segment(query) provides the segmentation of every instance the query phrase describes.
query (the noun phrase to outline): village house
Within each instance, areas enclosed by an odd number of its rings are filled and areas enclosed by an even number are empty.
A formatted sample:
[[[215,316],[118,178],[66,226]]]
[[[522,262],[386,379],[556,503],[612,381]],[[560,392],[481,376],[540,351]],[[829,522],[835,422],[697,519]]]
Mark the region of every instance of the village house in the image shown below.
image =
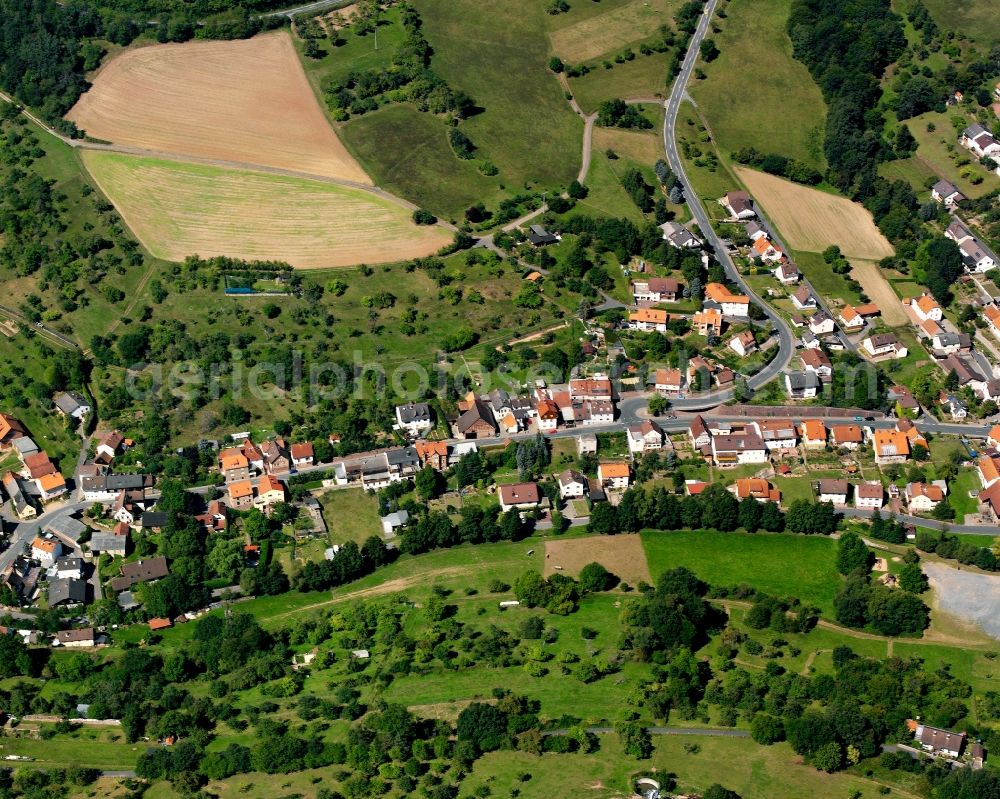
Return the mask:
[[[827,429],[823,421],[816,419],[804,419],[799,428],[803,444],[806,449],[821,449],[825,448],[827,440]]]
[[[663,448],[665,436],[663,430],[656,423],[649,420],[645,420],[638,425],[632,425],[627,428],[627,439],[630,452],[634,455],[650,451],[658,451]]]
[[[811,333],[817,336],[829,335],[835,331],[835,323],[832,317],[825,310],[819,309],[808,319],[808,325]]]
[[[964,268],[968,273],[986,273],[996,267],[996,262],[986,251],[980,242],[973,238],[960,242],[959,247]]]
[[[907,720],[907,724],[914,734],[914,740],[919,743],[922,749],[933,754],[941,755],[955,759],[960,757],[968,735],[964,732],[955,732],[930,726],[918,721]]]
[[[662,235],[663,240],[668,241],[673,247],[681,249],[688,248],[700,248],[704,243],[682,224],[672,221],[668,221],[659,225]]]
[[[792,302],[795,308],[799,310],[811,310],[817,308],[817,302],[808,286],[804,285],[798,288],[791,296]]]
[[[987,381],[971,363],[958,355],[952,354],[938,362],[942,370],[947,374],[954,372],[958,379],[958,386],[967,387],[978,393],[982,393],[985,389]]]
[[[73,391],[59,392],[53,399],[53,403],[56,410],[62,416],[79,420],[83,420],[92,410],[91,406],[84,396],[77,392]]]
[[[384,537],[388,537],[394,535],[398,530],[406,525],[409,521],[409,511],[402,509],[382,516],[380,520]]]
[[[695,313],[692,318],[692,327],[698,334],[707,337],[715,335],[719,335],[722,331],[722,315],[718,309],[711,308]]]
[[[777,280],[783,285],[793,285],[798,283],[802,277],[797,265],[793,262],[786,259],[781,261],[772,273]]]
[[[398,429],[411,437],[416,438],[433,427],[432,413],[429,404],[424,402],[412,402],[394,407]]]
[[[864,441],[864,437],[862,429],[859,426],[853,425],[835,425],[830,427],[830,439],[831,443],[834,447],[852,450],[857,450]]]
[[[23,465],[25,458],[40,452],[40,449],[30,436],[23,436],[12,440],[12,449],[16,452],[19,459]]]
[[[55,578],[47,581],[47,602],[50,607],[62,607],[85,604],[87,599],[87,583],[80,578]]]
[[[994,336],[1000,339],[1000,307],[990,304],[983,307],[983,312],[987,325],[988,329],[992,332]]]
[[[580,498],[585,496],[588,484],[587,478],[579,472],[571,469],[567,469],[558,475],[558,480],[560,491],[560,499],[567,499]]]
[[[972,347],[971,337],[967,334],[963,333],[945,332],[940,332],[933,336],[931,340],[932,347],[937,355],[947,355],[955,353],[967,353],[971,351]]]
[[[960,144],[971,152],[978,158],[1000,156],[1000,145],[993,136],[983,125],[976,123],[963,130],[960,139]]]
[[[555,430],[558,426],[560,418],[560,410],[554,401],[547,399],[538,400],[537,407],[538,428],[543,432],[550,432]]]
[[[739,499],[752,498],[762,503],[767,502],[780,503],[781,493],[766,480],[761,478],[742,478],[736,480],[734,484],[726,488]]]
[[[572,405],[573,419],[582,425],[604,425],[613,423],[615,411],[614,403],[607,401],[591,400],[578,403]]]
[[[55,561],[60,557],[63,551],[63,545],[56,537],[43,537],[39,536],[34,539],[31,546],[31,559],[40,563],[42,567],[46,569],[54,565]]]
[[[735,295],[724,284],[712,282],[706,285],[704,308],[715,307],[725,316],[740,318],[745,318],[749,316],[749,297],[742,295]]]
[[[124,531],[120,533],[94,532],[87,544],[92,553],[106,553],[112,557],[125,557],[127,553],[129,525],[122,523],[117,523],[115,529]]]
[[[820,379],[824,383],[832,381],[832,364],[828,355],[821,349],[805,349],[799,356],[800,363],[805,371],[815,373]]]
[[[762,419],[757,425],[766,448],[770,452],[777,452],[783,455],[794,451],[797,445],[797,434],[795,422],[790,419]]]
[[[72,648],[77,648],[94,647],[96,640],[94,627],[79,629],[63,630],[56,632],[55,641],[61,646]]]
[[[730,191],[723,197],[719,199],[719,204],[727,210],[731,219],[736,220],[741,220],[752,219],[757,216],[753,206],[753,201],[748,193],[744,191]]]
[[[852,305],[848,304],[843,307],[838,315],[838,321],[845,330],[852,330],[864,327],[865,323],[865,319]]]
[[[57,471],[52,473],[42,476],[34,481],[42,502],[48,502],[67,493],[68,489],[65,479]]]
[[[628,323],[628,328],[645,332],[652,332],[667,333],[668,313],[664,310],[649,308],[641,308],[629,314]]]
[[[908,352],[906,346],[900,343],[894,334],[890,333],[874,334],[867,338],[862,342],[861,346],[872,358],[881,358],[892,357],[898,359],[905,358]]]
[[[11,508],[19,520],[24,521],[37,517],[37,511],[24,492],[18,479],[12,472],[7,472],[3,478],[3,485],[9,499]]]
[[[285,489],[283,483],[275,477],[268,474],[260,478],[255,488],[255,492],[252,500],[253,506],[268,515],[275,504],[285,501]]]
[[[226,482],[243,481],[249,479],[250,474],[249,467],[249,463],[245,455],[238,448],[229,448],[224,450],[220,453],[219,460],[219,468]]]
[[[877,481],[865,481],[855,486],[854,493],[854,503],[856,508],[863,509],[880,509],[883,507],[884,491],[882,484]]]
[[[116,592],[129,590],[136,584],[156,581],[170,575],[166,557],[161,556],[122,564],[119,577],[114,578],[111,582],[112,589]]]
[[[136,521],[147,508],[147,503],[145,492],[141,490],[121,490],[110,508],[112,517],[131,526],[135,526]]]
[[[986,454],[979,457],[977,464],[977,473],[983,488],[985,489],[1000,481],[1000,455]]]
[[[889,390],[887,395],[890,402],[893,403],[896,415],[900,417],[915,417],[920,415],[922,411],[918,402],[908,387],[899,385],[894,385]]]
[[[790,399],[810,399],[816,397],[820,387],[820,380],[816,373],[811,371],[795,371],[785,373],[784,377],[786,391]]]
[[[46,475],[54,474],[58,471],[45,452],[39,452],[26,457],[23,462],[25,465],[21,475],[27,479],[35,480]]]
[[[745,227],[746,233],[751,242],[754,242],[762,237],[767,238],[768,234],[767,230],[756,220],[750,220],[746,222]]]
[[[932,199],[943,204],[948,208],[953,208],[958,204],[967,199],[958,189],[954,184],[946,180],[942,179],[932,186],[931,191]]]
[[[767,449],[755,423],[735,432],[711,436],[711,452],[714,463],[719,466],[727,466],[751,463],[766,463],[768,458]]]
[[[1000,482],[996,482],[987,489],[980,492],[978,499],[981,512],[991,520],[993,524],[1000,524]]]
[[[610,401],[614,398],[611,381],[606,377],[595,377],[587,379],[574,379],[569,381],[569,388],[570,398],[575,401],[590,400]]]
[[[925,293],[920,296],[910,299],[910,308],[917,319],[921,321],[930,320],[937,322],[941,321],[943,317],[943,312],[940,306],[937,302],[931,295]]]
[[[598,465],[598,479],[604,487],[615,489],[627,489],[631,480],[631,466],[626,462],[603,462]]]
[[[477,398],[472,400],[470,406],[459,417],[456,423],[458,437],[465,438],[483,438],[495,436],[498,431],[492,412],[486,403]]]
[[[988,445],[996,449],[1000,449],[1000,424],[996,424],[990,428],[986,440]]]
[[[0,412],[0,449],[6,449],[10,447],[15,439],[25,436],[27,436],[27,432],[21,422],[12,416]]]
[[[772,264],[781,261],[784,257],[784,253],[780,247],[776,243],[772,242],[766,237],[760,237],[755,240],[751,246],[749,254],[751,258],[759,258],[764,264]]]
[[[559,236],[548,231],[542,226],[536,224],[529,226],[527,237],[528,242],[534,246],[542,246],[555,243],[561,240]]]
[[[506,512],[512,509],[525,510],[537,507],[541,501],[541,495],[538,485],[533,482],[504,485],[499,486],[498,493],[501,510]]]
[[[293,466],[298,469],[314,465],[315,460],[313,444],[310,442],[291,444],[290,452]]]
[[[253,484],[250,480],[243,480],[230,483],[227,485],[228,503],[231,508],[238,510],[246,509],[253,506],[254,491]]]
[[[633,297],[636,303],[648,303],[675,302],[681,294],[683,288],[680,282],[672,278],[650,277],[644,280],[633,281],[631,285]]]
[[[962,242],[973,238],[971,231],[958,219],[953,217],[951,222],[945,231],[945,236],[958,244]]]
[[[691,439],[693,447],[698,450],[708,446],[712,443],[712,436],[708,429],[704,419],[700,414],[694,417],[689,426],[689,435]],[[762,447],[764,442],[761,442]]]
[[[264,460],[264,471],[268,474],[283,474],[291,471],[291,458],[283,438],[279,438],[272,440],[265,440],[259,447]]]
[[[598,442],[596,434],[590,433],[576,436],[576,443],[577,455],[582,456],[592,454],[596,454],[598,450]]]
[[[906,485],[904,494],[906,498],[908,509],[912,512],[931,512],[944,500],[947,494],[947,483],[942,480],[936,480],[930,483],[920,482],[911,482]]]
[[[116,431],[111,431],[98,443],[95,453],[95,462],[106,464],[110,464],[115,458],[123,446],[125,440],[123,435]]]
[[[728,343],[728,346],[741,357],[745,357],[757,350],[756,342],[752,331],[746,330],[733,337]]]
[[[680,393],[684,385],[684,377],[681,369],[669,369],[664,368],[656,370],[654,378],[654,385],[656,390],[660,395],[665,397],[676,396]]]
[[[124,491],[143,491],[153,487],[154,481],[152,475],[134,474],[106,474],[101,471],[93,474],[81,476],[79,480],[82,495],[85,500],[95,502],[105,502],[114,501]]]
[[[896,463],[904,463],[910,456],[910,441],[906,434],[897,430],[874,430],[872,436],[872,444],[876,463],[881,466]]]
[[[938,397],[937,404],[945,410],[952,420],[962,420],[968,417],[968,407],[963,399],[953,393],[944,391],[940,391]]]
[[[817,484],[817,491],[820,502],[829,502],[836,506],[842,506],[847,504],[850,488],[847,479],[820,479]]]

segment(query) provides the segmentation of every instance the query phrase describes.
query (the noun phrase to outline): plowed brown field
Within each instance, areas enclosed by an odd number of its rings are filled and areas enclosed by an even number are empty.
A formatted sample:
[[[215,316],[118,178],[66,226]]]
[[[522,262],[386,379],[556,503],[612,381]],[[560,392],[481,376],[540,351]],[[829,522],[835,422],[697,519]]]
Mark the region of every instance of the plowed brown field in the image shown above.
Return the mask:
[[[110,61],[98,74],[92,87],[66,115],[92,137],[134,147],[251,165],[255,164],[369,184],[371,180],[340,142],[312,92],[287,32],[279,32],[242,41],[201,41],[147,47],[128,51]]]

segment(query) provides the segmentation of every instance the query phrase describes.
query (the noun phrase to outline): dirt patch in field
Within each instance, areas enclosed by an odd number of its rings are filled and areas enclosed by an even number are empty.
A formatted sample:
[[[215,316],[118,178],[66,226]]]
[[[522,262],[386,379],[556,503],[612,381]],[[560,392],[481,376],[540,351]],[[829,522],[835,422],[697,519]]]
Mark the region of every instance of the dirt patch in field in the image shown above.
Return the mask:
[[[457,700],[456,701],[413,705],[409,705],[408,709],[416,716],[422,719],[441,720],[454,722],[465,708],[474,703],[481,702],[488,704],[494,704],[496,700],[492,699],[479,699]]]
[[[877,263],[860,259],[851,259],[852,270],[851,275],[860,283],[865,293],[881,310],[883,320],[891,327],[903,326],[909,324],[909,320],[899,298],[886,279]]]
[[[178,154],[275,167],[368,184],[372,182],[339,140],[312,92],[288,34],[281,32],[241,41],[201,41],[128,49],[101,69],[92,87],[66,116],[93,137],[119,144]]]
[[[734,167],[737,173],[790,248],[811,252],[819,252],[836,243],[847,257],[875,260],[894,254],[893,248],[877,228],[870,214],[862,206],[847,199],[761,172],[743,167]]]
[[[653,583],[640,536],[633,535],[599,536],[546,542],[544,576],[560,573],[575,577],[586,564],[598,562],[623,581],[634,586],[641,581]]]
[[[397,261],[434,254],[451,238],[440,226],[415,226],[409,210],[398,203],[365,190],[322,181],[86,150],[82,155],[87,168],[141,242],[157,257],[178,262],[191,255],[286,261],[297,268],[323,268]]]
[[[628,44],[654,34],[659,25],[670,24],[671,20],[666,0],[635,0],[625,6],[585,19],[550,33],[553,51],[560,57],[574,63],[589,60],[621,49]]]
[[[1000,639],[1000,576],[973,572],[964,569],[960,570],[940,563],[924,562],[923,567],[934,593],[934,606],[966,625],[975,625],[994,639]],[[935,640],[944,640],[946,636],[939,632]]]

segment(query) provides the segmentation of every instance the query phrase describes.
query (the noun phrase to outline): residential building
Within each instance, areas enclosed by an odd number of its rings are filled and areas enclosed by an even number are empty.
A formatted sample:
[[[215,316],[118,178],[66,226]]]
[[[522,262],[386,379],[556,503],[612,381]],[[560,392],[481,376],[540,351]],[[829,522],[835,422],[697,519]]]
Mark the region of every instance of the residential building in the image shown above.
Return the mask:
[[[96,642],[94,627],[80,629],[62,630],[56,633],[55,640],[59,645],[72,648],[93,647]]]
[[[945,355],[962,352],[967,353],[972,350],[972,344],[971,337],[967,334],[963,333],[945,332],[940,332],[931,339],[932,346],[937,355]]]
[[[81,420],[85,418],[93,410],[85,397],[76,391],[59,392],[53,399],[53,403],[55,408],[60,415]]]
[[[777,280],[783,285],[793,285],[799,282],[801,275],[800,271],[794,262],[785,259],[779,263],[772,273]]]
[[[861,329],[865,324],[865,320],[862,316],[852,305],[849,304],[844,306],[838,315],[838,321],[845,330]]]
[[[835,425],[830,427],[830,441],[833,446],[850,450],[855,450],[859,448],[864,440],[864,434],[860,427],[856,425],[851,424],[847,425]]]
[[[596,377],[587,379],[570,379],[569,390],[571,400],[594,400],[611,401],[613,397],[612,385],[610,379],[603,377]]]
[[[968,407],[963,399],[954,393],[942,391],[940,391],[937,404],[944,409],[950,416],[952,420],[962,420],[968,417]]]
[[[692,420],[689,427],[689,435],[695,449],[700,449],[709,445],[712,443],[712,436],[709,431],[704,419],[701,415],[697,415]]]
[[[791,296],[792,302],[795,308],[799,310],[811,310],[817,308],[817,302],[808,286],[804,285],[798,288]]]
[[[692,318],[692,326],[699,335],[706,336],[716,336],[720,334],[722,330],[722,313],[715,308],[711,308],[695,313]]]
[[[169,570],[166,557],[161,556],[151,558],[123,564],[120,570],[122,574],[111,581],[111,587],[116,592],[128,590],[137,584],[147,582],[154,582],[169,575]]]
[[[781,498],[781,492],[766,480],[761,478],[740,478],[727,489],[739,499],[752,498],[760,502],[772,502],[779,503]]]
[[[513,509],[524,510],[536,507],[541,503],[541,495],[538,485],[532,482],[506,485],[499,486],[498,491],[500,505],[503,513]]]
[[[62,543],[57,539],[53,537],[44,537],[39,536],[34,539],[31,546],[31,559],[39,562],[43,568],[48,568],[54,565],[55,561],[60,557],[63,551]]]
[[[744,191],[734,191],[727,193],[724,197],[720,198],[719,202],[728,212],[731,219],[740,220],[752,219],[757,216],[754,208],[753,201],[748,193]]]
[[[293,444],[290,449],[290,453],[293,466],[298,469],[314,465],[315,460],[313,444],[309,442]]]
[[[23,465],[25,459],[30,456],[34,455],[40,451],[40,449],[30,436],[23,436],[12,440],[12,449],[16,452]]]
[[[978,393],[983,392],[988,381],[970,362],[959,356],[952,354],[941,360],[939,364],[943,371],[947,374],[953,371],[957,375],[959,387],[964,387],[968,386]]]
[[[933,185],[931,189],[931,195],[934,200],[943,204],[948,208],[952,208],[967,199],[958,189],[955,185],[946,180],[942,179]]]
[[[953,217],[951,222],[945,231],[945,236],[951,239],[957,243],[960,243],[965,240],[973,238],[971,231],[958,219]]]
[[[21,422],[14,417],[0,412],[0,449],[5,449],[9,447],[15,439],[27,435],[27,432]]]
[[[248,459],[238,448],[229,448],[224,450],[220,453],[219,460],[219,464],[220,470],[226,482],[241,481],[249,480],[250,473]]]
[[[768,238],[768,231],[755,220],[746,221],[745,227],[748,238],[753,242],[762,237]]]
[[[936,480],[930,483],[920,482],[909,482],[904,489],[908,508],[911,512],[931,512],[944,500],[947,494],[947,483],[942,480]]]
[[[768,458],[766,446],[754,424],[741,431],[727,434],[713,435],[711,439],[711,452],[715,464],[720,466],[735,465],[750,463],[766,463]]]
[[[11,509],[19,520],[23,521],[35,518],[37,511],[22,489],[20,482],[15,474],[8,472],[3,476],[3,485],[10,500]]]
[[[252,480],[243,480],[227,484],[228,503],[231,508],[241,510],[253,507],[254,491]]]
[[[913,313],[919,321],[929,320],[940,322],[943,317],[943,312],[940,306],[937,302],[930,294],[925,293],[920,296],[910,299],[910,307]]]
[[[766,448],[770,452],[777,451],[783,453],[795,449],[798,441],[796,426],[792,419],[763,419],[756,424]]]
[[[656,423],[649,420],[645,420],[638,425],[632,425],[627,428],[627,439],[630,452],[634,455],[650,451],[658,451],[663,448],[664,438],[664,432]]]
[[[820,502],[828,502],[838,506],[842,506],[847,504],[850,488],[847,479],[820,479],[817,484],[817,491]]]
[[[77,543],[89,529],[87,525],[68,514],[61,514],[47,521],[42,528],[43,532],[54,536],[67,544]]]
[[[604,486],[614,489],[623,489],[628,488],[631,480],[631,466],[626,462],[603,462],[598,465],[598,479]]]
[[[403,509],[388,514],[381,517],[381,523],[384,536],[391,536],[395,534],[397,530],[406,525],[409,521],[409,514],[407,510]]]
[[[27,478],[34,480],[47,475],[54,474],[58,471],[45,452],[38,452],[24,458],[24,470],[22,470],[22,475]]]
[[[537,411],[538,425],[539,429],[543,432],[550,432],[555,430],[558,426],[561,414],[559,408],[552,400],[546,399],[541,399],[536,406]]]
[[[983,307],[983,312],[987,325],[988,329],[992,332],[995,337],[1000,338],[1000,307],[990,304]]]
[[[579,498],[585,495],[588,483],[587,478],[580,473],[571,469],[567,469],[560,474],[558,478],[560,490],[560,499],[566,499]]]
[[[996,262],[986,251],[978,240],[974,239],[967,239],[959,244],[959,248],[963,264],[967,272],[974,273],[984,273],[996,268]]]
[[[482,400],[475,398],[469,408],[458,418],[456,426],[459,437],[468,438],[485,438],[497,435],[497,427],[491,410]]]
[[[576,437],[577,454],[581,456],[591,454],[596,454],[598,450],[598,443],[596,434],[588,433]]]
[[[724,284],[712,282],[707,284],[705,288],[705,305],[709,308],[709,303],[713,303],[724,316],[743,318],[749,317],[749,297],[742,295],[734,295]]]
[[[79,482],[83,498],[88,501],[101,502],[113,501],[124,491],[144,491],[153,487],[154,481],[152,475],[134,474],[121,474],[115,475],[100,473],[96,473],[92,475],[81,476]]]
[[[656,369],[654,380],[655,390],[663,396],[677,396],[683,388],[684,384],[684,377],[681,369],[664,369]]]
[[[804,419],[800,426],[800,433],[803,444],[806,449],[821,449],[825,448],[827,441],[827,429],[823,421],[816,419]]]
[[[955,732],[926,725],[921,722],[916,722],[914,729],[914,738],[925,751],[944,756],[957,759],[961,754],[968,735],[964,732]],[[914,722],[908,722],[912,727]]]
[[[576,421],[585,426],[592,425],[604,425],[613,423],[615,411],[614,403],[607,401],[591,400],[573,404],[573,417]]]
[[[880,509],[883,507],[884,495],[884,490],[880,481],[866,481],[855,486],[854,493],[854,503],[856,508],[863,509]]]
[[[832,363],[828,355],[821,349],[804,349],[799,357],[802,366],[805,371],[812,372],[818,376],[822,382],[829,382],[832,378]]]
[[[433,428],[433,419],[429,404],[424,402],[411,402],[404,405],[398,405],[395,409],[397,428],[409,436],[414,438]]]
[[[1000,449],[1000,423],[990,428],[987,437],[987,444],[992,447]]]
[[[68,490],[66,482],[62,475],[57,472],[46,475],[44,475],[34,481],[39,493],[42,502],[47,502],[66,494]]]
[[[62,556],[56,560],[52,568],[54,571],[54,577],[64,579],[82,579],[83,562],[81,558],[76,556]]]
[[[672,278],[650,277],[646,279],[633,281],[631,285],[633,297],[636,303],[647,303],[675,302],[681,295],[683,287],[680,282]]]
[[[876,464],[883,465],[905,462],[910,456],[910,441],[906,434],[897,430],[874,430],[872,437],[873,448]]]
[[[113,533],[101,532],[94,532],[87,544],[91,552],[98,553],[106,553],[113,557],[125,557],[127,553],[128,535],[117,535]],[[125,530],[129,530],[128,526],[125,524]]]
[[[871,357],[875,358],[892,357],[898,359],[906,357],[908,352],[906,347],[898,341],[895,335],[891,333],[884,333],[871,336],[863,341],[861,346]]]
[[[645,332],[655,332],[666,333],[667,329],[668,313],[664,310],[649,308],[641,308],[629,314],[628,325],[629,328]]]
[[[745,357],[751,353],[757,350],[756,342],[752,331],[746,330],[733,337],[728,343],[728,346],[741,357]]]
[[[971,152],[978,158],[1000,156],[1000,145],[989,131],[982,125],[977,123],[966,128],[962,133],[960,139],[960,144]]]
[[[267,440],[261,443],[260,450],[264,460],[264,471],[268,474],[284,474],[291,471],[292,461],[286,445],[282,437],[272,440]]]
[[[662,234],[662,238],[667,241],[674,247],[682,249],[687,248],[700,248],[704,243],[682,224],[672,221],[668,221],[659,225]]]
[[[47,602],[50,607],[56,607],[85,604],[87,599],[87,583],[80,578],[56,578],[48,580],[47,587]]]
[[[799,372],[788,372],[784,374],[786,390],[790,399],[808,399],[816,397],[820,387],[820,380],[816,373],[811,371],[805,371]]]
[[[261,477],[256,485],[252,501],[253,506],[259,509],[268,515],[275,504],[285,501],[285,488],[283,483],[275,477],[269,474]]]
[[[111,431],[103,437],[96,447],[95,456],[95,461],[99,463],[110,464],[120,451],[124,443],[124,436],[117,431]]]
[[[530,225],[527,236],[527,240],[534,246],[541,246],[558,242],[561,237],[548,231],[543,227],[539,225]]]
[[[985,489],[1000,481],[1000,455],[989,455],[985,454],[979,457],[977,464],[977,473],[983,488]]]
[[[827,335],[833,333],[835,329],[835,323],[832,317],[825,310],[819,309],[809,319],[808,323],[810,331],[816,336]]]
[[[751,258],[759,258],[764,264],[771,264],[779,262],[785,257],[783,251],[778,244],[771,241],[766,237],[760,237],[755,240],[751,246],[749,254]]]

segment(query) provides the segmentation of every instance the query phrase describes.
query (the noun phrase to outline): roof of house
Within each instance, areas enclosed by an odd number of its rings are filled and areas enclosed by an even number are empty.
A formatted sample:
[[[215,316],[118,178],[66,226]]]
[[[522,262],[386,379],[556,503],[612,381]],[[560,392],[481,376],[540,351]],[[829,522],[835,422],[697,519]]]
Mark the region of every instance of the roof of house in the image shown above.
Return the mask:
[[[265,475],[259,479],[257,486],[259,495],[263,495],[272,492],[279,492],[284,494],[284,486],[282,482],[272,475]]]
[[[49,554],[53,554],[61,548],[61,542],[55,539],[47,539],[40,537],[36,537],[32,543],[32,549],[41,551]]]
[[[71,391],[58,393],[53,400],[55,406],[65,414],[70,415],[84,407],[88,407],[87,401],[81,394]]]
[[[661,368],[656,370],[654,379],[656,385],[676,386],[681,387],[683,380],[681,369],[673,369]]]
[[[935,309],[939,309],[940,307],[936,300],[930,295],[925,293],[918,298],[914,299],[913,302],[918,308],[926,314],[929,313]]]
[[[835,425],[830,428],[831,436],[836,443],[861,443],[863,440],[863,434],[861,428],[856,425]]]
[[[38,480],[39,487],[44,493],[49,493],[57,489],[66,487],[66,481],[58,472],[41,476]]]
[[[682,288],[682,284],[677,280],[673,278],[651,277],[644,281],[639,281],[646,283],[649,290],[657,293],[676,294],[680,292]]]
[[[731,208],[734,213],[740,213],[749,210],[753,210],[753,204],[748,192],[740,190],[728,192],[724,197],[726,204]]]
[[[705,287],[704,293],[706,298],[715,302],[722,303],[732,303],[749,304],[749,297],[742,295],[735,295],[723,284],[715,282],[710,282]]]
[[[799,274],[799,270],[796,264],[792,261],[784,260],[778,265],[777,269],[782,277],[786,277],[789,278]]]
[[[728,452],[757,451],[765,449],[764,441],[755,431],[747,431],[742,433],[717,435],[713,436],[712,443],[716,452]]]
[[[954,370],[961,386],[976,381],[984,381],[982,375],[967,361],[953,354],[952,354],[940,361],[941,368],[947,373]]]
[[[742,478],[736,480],[735,486],[736,490],[736,496],[741,499],[751,497],[755,499],[763,499],[776,502],[780,501],[780,492],[771,485],[766,479],[760,478]]]
[[[628,434],[635,436],[645,436],[651,433],[655,434],[662,438],[664,434],[662,428],[657,424],[650,420],[644,420],[638,425],[634,425],[627,428]]]
[[[941,196],[946,198],[951,195],[959,192],[956,186],[948,180],[942,179],[932,186],[932,190]]]
[[[120,446],[124,443],[124,436],[117,431],[111,431],[99,442],[99,446],[104,446],[116,452]]]
[[[124,535],[117,535],[113,533],[99,532],[95,532],[87,544],[90,550],[95,552],[106,551],[117,551],[124,550],[127,545],[127,537]],[[128,530],[128,524],[124,525]]]
[[[897,344],[897,337],[892,333],[881,333],[869,337],[872,347],[877,349]]]
[[[290,450],[291,455],[294,460],[314,457],[314,448],[312,443],[308,442],[292,444]]]
[[[756,342],[753,333],[749,330],[745,330],[734,337],[730,342],[739,341],[745,349],[750,346],[755,346]]]
[[[841,319],[843,319],[845,323],[850,324],[863,321],[862,317],[852,305],[848,304],[842,308],[839,315]]]
[[[995,305],[990,304],[985,306],[983,309],[984,314],[988,320],[996,326],[1000,326],[1000,309]]]
[[[56,469],[45,452],[39,452],[24,457],[24,466],[29,472],[31,478],[38,478],[48,474],[54,473]]]
[[[249,465],[247,457],[238,449],[230,448],[220,452],[220,463],[222,471],[227,471],[235,469],[245,469]]]
[[[460,416],[457,422],[458,431],[464,434],[478,424],[485,424],[495,431],[496,428],[492,413],[487,405],[481,400],[476,398],[472,403],[468,410]]]
[[[873,444],[876,455],[908,455],[910,451],[909,439],[905,433],[895,430],[875,430],[873,434]]]
[[[612,387],[610,379],[606,378],[586,378],[584,379],[572,379],[569,383],[569,390],[571,395],[591,395],[610,396],[612,393]]]
[[[249,480],[245,480],[228,484],[228,493],[232,499],[236,499],[253,496],[253,483]]]
[[[122,576],[131,579],[135,582],[147,581],[169,576],[169,570],[166,557],[159,556],[143,560],[140,560],[122,565],[121,572]]]
[[[415,422],[426,421],[430,420],[430,406],[426,403],[422,402],[418,403],[411,402],[411,403],[396,406],[396,411],[402,424],[407,424]]]
[[[816,349],[807,349],[803,350],[799,357],[803,365],[815,369],[823,367],[831,367],[831,361],[825,352],[818,348]]]
[[[714,308],[700,311],[694,314],[691,321],[696,325],[703,324],[719,327],[721,323],[722,315],[720,311]]]
[[[827,437],[827,430],[823,421],[816,419],[806,419],[802,421],[801,429],[803,437],[810,440],[821,440],[825,441]]]
[[[788,385],[793,390],[797,389],[818,388],[818,379],[815,373],[810,371],[801,372],[793,371],[785,374]]]
[[[785,438],[794,438],[796,435],[796,427],[794,422],[790,419],[762,419],[758,424],[762,437],[766,440],[771,440]]]
[[[697,438],[708,433],[708,429],[703,417],[699,414],[693,418],[689,426],[689,432],[692,438]]]
[[[92,641],[95,637],[95,631],[92,626],[87,628],[64,630],[56,632],[56,638],[62,643],[85,641]]]
[[[919,730],[919,740],[922,745],[930,747],[934,750],[960,751],[967,736],[966,732],[954,732],[922,724]]]
[[[10,437],[27,435],[27,431],[18,419],[7,414],[0,413],[0,440],[5,440]]]
[[[666,324],[668,320],[668,313],[664,310],[648,308],[642,308],[630,314],[629,318],[630,322],[650,324]]]
[[[814,301],[812,294],[808,286],[804,285],[798,288],[793,294],[793,297],[798,300],[799,304],[803,305],[807,304],[811,301]]]
[[[576,470],[567,469],[558,475],[558,481],[562,487],[564,486],[576,483],[586,485],[587,478]]]
[[[172,627],[174,623],[168,618],[159,617],[150,619],[148,623],[149,628],[151,631],[155,631]]]
[[[48,601],[50,605],[69,603],[77,604],[85,602],[87,597],[87,583],[81,579],[71,578],[57,578],[48,580]]]
[[[501,503],[506,505],[537,504],[540,500],[540,490],[536,483],[531,482],[517,484],[501,485],[499,488],[499,495]]]
[[[820,494],[844,495],[848,494],[849,486],[847,479],[822,479],[818,481]]]
[[[608,479],[628,477],[631,475],[631,469],[629,464],[625,462],[601,462],[598,467],[598,471],[600,479]]]
[[[881,314],[881,311],[877,304],[870,302],[855,307],[856,312],[863,317],[868,316],[876,316]]]
[[[884,493],[884,489],[881,483],[877,481],[867,481],[861,483],[856,486],[856,496],[865,499],[881,499]]]
[[[940,502],[944,500],[945,496],[945,492],[940,486],[933,483],[917,482],[909,482],[906,487],[906,495],[911,498],[920,497],[925,497],[934,502]]]

